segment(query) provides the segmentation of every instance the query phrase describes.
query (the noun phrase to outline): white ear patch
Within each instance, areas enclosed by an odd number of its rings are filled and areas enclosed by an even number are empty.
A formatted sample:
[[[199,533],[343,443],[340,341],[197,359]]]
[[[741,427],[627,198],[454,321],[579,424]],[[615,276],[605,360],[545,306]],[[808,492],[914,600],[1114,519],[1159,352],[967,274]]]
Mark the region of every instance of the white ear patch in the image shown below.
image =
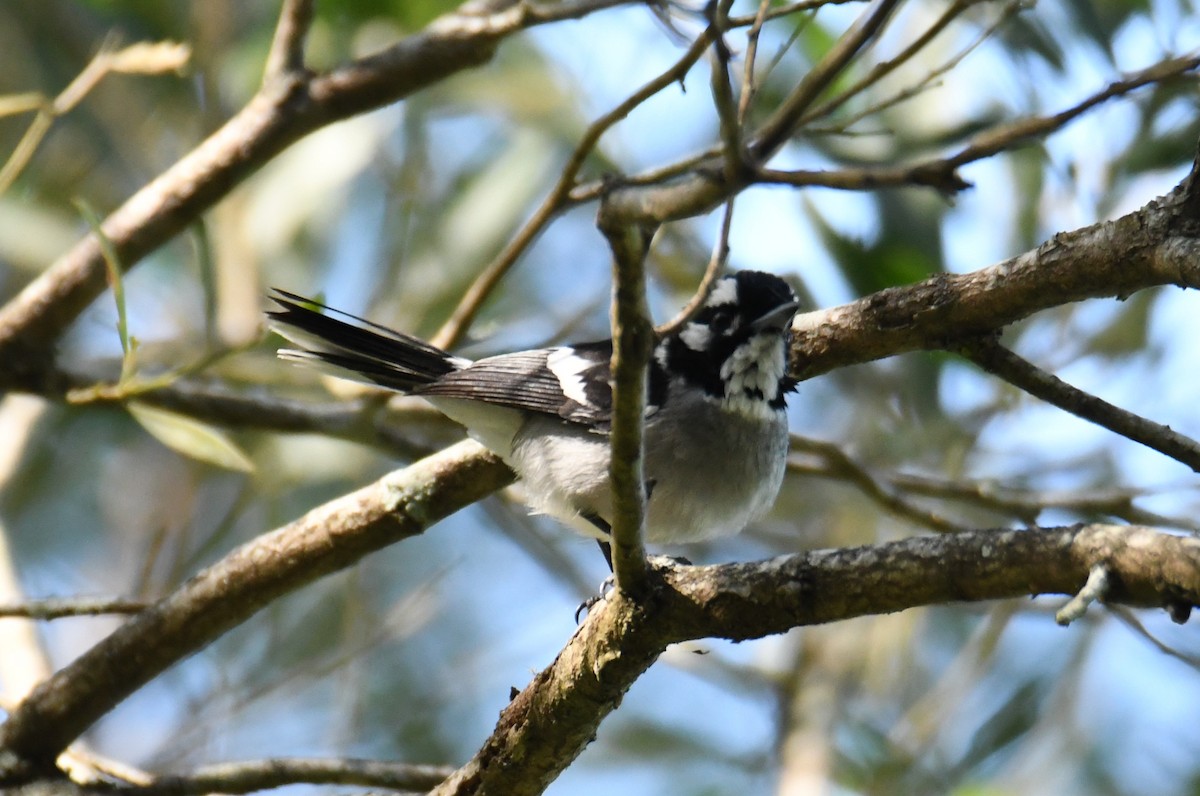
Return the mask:
[[[727,277],[716,282],[704,306],[711,307],[729,304],[733,304],[737,302],[738,295],[736,278]]]
[[[595,362],[577,356],[571,347],[560,347],[551,350],[547,357],[547,367],[556,377],[565,396],[583,406],[589,406],[589,401],[586,392],[586,384],[581,374],[595,366]]]
[[[679,338],[687,347],[693,351],[700,352],[708,350],[712,335],[711,329],[707,325],[691,322],[679,333]]]

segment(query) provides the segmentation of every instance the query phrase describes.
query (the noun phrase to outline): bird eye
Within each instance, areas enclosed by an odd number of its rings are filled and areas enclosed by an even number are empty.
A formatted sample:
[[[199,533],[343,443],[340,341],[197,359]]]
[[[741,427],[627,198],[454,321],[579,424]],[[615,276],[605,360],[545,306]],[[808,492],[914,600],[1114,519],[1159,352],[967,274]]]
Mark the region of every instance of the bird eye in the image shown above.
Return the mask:
[[[732,308],[721,309],[716,325],[727,333],[736,331],[740,325],[740,318],[737,312]]]
[[[716,309],[713,313],[710,323],[711,327],[722,328],[730,326],[734,319],[734,313],[732,308],[727,306],[723,306]]]

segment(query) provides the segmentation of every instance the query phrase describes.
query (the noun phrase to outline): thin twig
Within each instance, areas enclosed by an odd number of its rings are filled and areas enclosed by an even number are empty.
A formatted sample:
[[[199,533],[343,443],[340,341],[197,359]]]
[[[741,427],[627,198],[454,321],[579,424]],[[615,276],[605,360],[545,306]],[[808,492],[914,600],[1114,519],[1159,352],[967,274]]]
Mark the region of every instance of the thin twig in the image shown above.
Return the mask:
[[[312,24],[314,12],[314,0],[284,0],[264,70],[264,82],[277,79],[289,73],[296,73],[304,70],[304,51],[306,38]]]
[[[829,473],[837,475],[858,488],[860,492],[887,510],[916,524],[940,533],[952,533],[966,531],[966,526],[954,522],[931,510],[924,509],[899,495],[879,481],[861,464],[835,444],[793,436],[790,441],[793,448],[816,454],[825,460]],[[789,470],[794,471],[799,468],[799,463],[789,460]]]
[[[1195,670],[1200,671],[1200,656],[1184,652],[1174,648],[1165,643],[1152,634],[1131,610],[1122,606],[1109,605],[1108,610],[1136,633],[1150,643],[1160,652],[1182,662]]]
[[[823,91],[837,79],[860,51],[872,41],[882,30],[900,0],[877,0],[876,5],[848,30],[812,69],[808,71],[792,92],[760,128],[750,149],[753,157],[761,161],[773,154],[793,134],[797,125]]]
[[[555,185],[517,234],[511,238],[494,260],[486,266],[465,293],[447,320],[429,342],[441,348],[451,348],[465,333],[488,297],[515,263],[554,218],[566,209],[595,197],[576,197],[573,193],[579,172],[605,132],[629,115],[633,110],[664,89],[683,80],[711,43],[713,35],[710,29],[698,37],[672,66],[648,82],[611,110],[594,121],[586,130],[562,170]]]
[[[20,104],[37,112],[26,131],[0,170],[0,194],[5,193],[28,164],[55,120],[71,111],[108,75],[114,72],[134,72],[148,74],[180,70],[190,58],[190,48],[186,45],[167,41],[155,43],[137,43],[118,51],[116,45],[116,38],[110,35],[82,71],[51,101],[39,94],[24,95]],[[36,96],[36,105],[29,107]]]
[[[685,307],[678,312],[672,319],[656,328],[655,333],[659,338],[668,336],[679,330],[703,306],[719,274],[724,270],[730,252],[729,239],[734,209],[734,200],[732,196],[725,206],[720,230],[701,281],[694,294]]]
[[[940,65],[931,70],[914,84],[901,89],[847,117],[840,119],[836,125],[820,128],[806,123],[806,132],[811,135],[848,135],[848,129],[863,119],[877,114],[886,109],[900,104],[938,85],[937,80],[955,68],[969,55],[990,38],[1013,16],[1025,7],[1023,0],[1012,0],[1003,9],[996,19],[970,42]]]
[[[1088,517],[1103,516],[1120,518],[1134,524],[1196,531],[1199,527],[1195,518],[1178,516],[1174,517],[1142,509],[1133,504],[1134,499],[1155,493],[1148,489],[1115,489],[1095,491],[1064,490],[1060,491],[1037,491],[999,485],[990,480],[969,480],[959,481],[905,473],[894,473],[885,477],[894,488],[919,495],[966,502],[989,510],[1013,515],[1027,524],[1034,525],[1042,512],[1051,509],[1072,511]]]
[[[955,0],[922,34],[914,39],[895,57],[875,64],[863,77],[826,102],[810,110],[797,122],[797,126],[802,126],[815,119],[829,115],[851,99],[877,83],[900,66],[910,60],[926,47],[961,14],[972,5],[972,0]]]
[[[755,67],[761,31],[770,10],[770,0],[760,0],[759,6],[749,30],[746,35],[747,41],[737,113],[737,121],[739,125],[744,125],[748,118],[751,103],[756,90],[755,73]]]
[[[1109,575],[1107,566],[1101,562],[1091,566],[1085,585],[1055,614],[1055,621],[1062,626],[1067,626],[1084,615],[1089,605],[1105,598],[1109,589]]]
[[[767,5],[760,6],[760,10],[753,15],[733,16],[729,18],[730,27],[742,27],[760,25],[762,21],[770,21],[794,14],[809,11],[814,11],[827,6],[834,6],[857,2],[866,2],[866,0],[799,0],[801,1],[771,8],[763,14],[762,7]]]
[[[983,337],[963,345],[959,351],[982,369],[1055,406],[1159,452],[1188,466],[1195,472],[1200,472],[1200,444],[1168,427],[1143,418],[1075,387],[1042,370],[1002,346],[993,337]]]
[[[43,621],[70,617],[95,616],[118,614],[136,614],[149,605],[148,601],[116,597],[69,597],[28,600],[0,605],[0,617],[19,617]]]
[[[730,72],[731,52],[724,36],[728,21],[727,16],[732,0],[714,0],[710,4],[711,16],[710,23],[713,34],[713,46],[711,52],[710,88],[713,104],[719,120],[719,135],[721,142],[726,179],[730,184],[738,181],[745,168],[746,155],[743,149],[743,140],[738,111],[738,105],[735,100]]]
[[[330,784],[385,788],[395,790],[424,792],[440,783],[454,771],[452,767],[401,763],[351,758],[272,758],[263,760],[224,763],[207,765],[186,773],[154,777],[148,785],[156,794],[185,796],[214,792],[226,794],[241,794],[298,784]]]
[[[950,194],[969,188],[970,184],[960,177],[954,168],[942,161],[932,160],[906,166],[856,167],[819,171],[799,170],[785,171],[770,169],[756,170],[756,182],[799,187],[821,187],[842,190],[864,191],[893,186],[925,186],[934,188],[943,193]]]
[[[1157,63],[1110,84],[1075,104],[1054,114],[1030,117],[995,126],[974,136],[969,143],[956,153],[943,160],[955,169],[966,163],[982,159],[1009,148],[1022,141],[1046,135],[1064,126],[1095,106],[1145,86],[1159,83],[1197,69],[1200,65],[1200,55],[1192,55],[1169,59]]]

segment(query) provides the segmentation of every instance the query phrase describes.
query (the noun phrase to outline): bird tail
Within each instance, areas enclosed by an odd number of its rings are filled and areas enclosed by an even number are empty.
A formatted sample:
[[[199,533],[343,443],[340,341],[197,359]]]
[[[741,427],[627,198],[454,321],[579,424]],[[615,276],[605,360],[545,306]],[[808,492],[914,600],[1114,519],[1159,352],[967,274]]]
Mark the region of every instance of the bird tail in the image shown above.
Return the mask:
[[[305,364],[340,377],[368,383],[403,392],[431,383],[447,373],[463,368],[470,362],[454,356],[421,340],[289,292],[276,289],[270,297],[280,308],[266,313],[273,329],[299,347],[278,350],[279,358]]]

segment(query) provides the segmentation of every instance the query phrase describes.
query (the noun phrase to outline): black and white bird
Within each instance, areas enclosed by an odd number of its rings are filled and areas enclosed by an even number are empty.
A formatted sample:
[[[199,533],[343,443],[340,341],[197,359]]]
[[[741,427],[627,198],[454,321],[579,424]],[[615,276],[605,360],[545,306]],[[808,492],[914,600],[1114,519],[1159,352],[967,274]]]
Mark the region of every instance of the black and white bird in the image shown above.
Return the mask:
[[[575,530],[605,542],[611,514],[609,429],[611,417],[610,340],[503,354],[474,361],[457,357],[415,338],[281,290],[271,296],[280,308],[268,313],[273,327],[301,349],[280,349],[279,357],[425,399],[503,459],[524,481],[532,511],[554,515]],[[787,373],[787,339],[798,302],[785,281],[764,272],[742,271],[718,280],[700,311],[677,332],[658,340],[649,369],[644,434],[644,467],[649,489],[644,538],[653,543],[686,543],[737,533],[771,507],[782,483],[788,446],[784,396],[795,385]]]

